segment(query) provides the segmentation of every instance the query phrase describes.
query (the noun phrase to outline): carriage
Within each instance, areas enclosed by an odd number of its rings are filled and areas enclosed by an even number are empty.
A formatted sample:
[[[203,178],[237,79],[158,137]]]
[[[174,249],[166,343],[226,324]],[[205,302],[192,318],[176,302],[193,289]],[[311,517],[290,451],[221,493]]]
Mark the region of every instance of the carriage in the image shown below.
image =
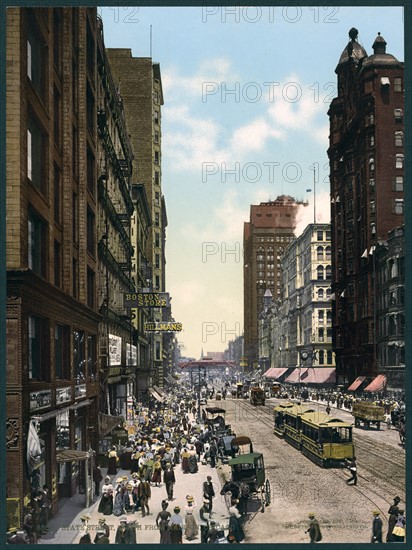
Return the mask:
[[[210,425],[212,430],[214,434],[230,433],[231,429],[230,425],[225,424],[225,418],[226,410],[222,408],[218,407],[205,407],[206,415],[206,422]]]
[[[360,401],[353,404],[352,410],[352,414],[355,419],[355,427],[360,427],[362,422],[368,429],[374,423],[379,431],[380,427],[380,423],[385,421],[384,407],[367,401]]]
[[[257,495],[261,503],[261,512],[265,512],[265,507],[270,504],[271,496],[270,483],[266,476],[263,457],[263,453],[252,452],[247,453],[242,453],[231,459],[228,464],[231,468],[231,481],[238,485],[244,498],[251,499]],[[244,488],[248,489],[245,492]]]
[[[264,389],[258,386],[252,386],[250,392],[250,403],[253,405],[265,405],[265,393]]]

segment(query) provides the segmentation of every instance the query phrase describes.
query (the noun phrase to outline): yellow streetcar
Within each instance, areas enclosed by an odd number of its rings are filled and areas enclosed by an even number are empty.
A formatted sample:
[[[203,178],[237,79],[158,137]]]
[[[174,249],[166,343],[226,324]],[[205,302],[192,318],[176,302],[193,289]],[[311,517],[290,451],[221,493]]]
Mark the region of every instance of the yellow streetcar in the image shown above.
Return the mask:
[[[324,467],[343,465],[346,459],[353,459],[355,455],[354,450],[354,445],[352,437],[352,425],[338,418],[332,418],[327,414],[323,412],[306,412],[300,417],[301,427],[301,449],[302,453],[316,463]]]

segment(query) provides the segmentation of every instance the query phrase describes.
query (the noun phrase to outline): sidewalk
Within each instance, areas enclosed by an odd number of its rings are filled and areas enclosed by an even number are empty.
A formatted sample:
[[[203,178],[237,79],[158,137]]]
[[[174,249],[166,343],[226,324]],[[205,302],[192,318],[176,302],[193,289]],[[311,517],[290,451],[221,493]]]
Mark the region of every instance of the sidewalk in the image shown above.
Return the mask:
[[[76,495],[62,504],[55,517],[50,520],[49,524],[50,532],[39,539],[39,544],[76,544],[80,540],[82,523],[79,517],[88,512],[91,517],[89,524],[90,533],[93,542],[98,523],[98,517],[105,517],[107,523],[110,527],[110,543],[114,543],[116,531],[121,519],[113,515],[104,516],[97,511],[100,499],[99,496],[88,509],[84,508],[84,495]],[[195,474],[183,474],[180,463],[175,468],[176,483],[174,487],[174,500],[169,503],[168,510],[172,515],[174,506],[180,506],[183,519],[185,515],[186,495],[190,494],[194,497],[196,505],[195,518],[199,525],[199,512],[203,499],[202,487],[207,475],[211,475],[216,495],[213,501],[213,511],[212,520],[223,526],[227,526],[229,515],[224,497],[220,495],[221,485],[217,469],[198,463],[199,471]],[[159,543],[160,538],[155,522],[157,515],[161,510],[161,501],[167,498],[167,493],[163,482],[160,487],[151,487],[152,496],[149,502],[150,515],[142,518],[141,511],[131,514],[126,514],[129,521],[136,520],[138,525],[136,533],[137,543]],[[116,475],[111,477],[114,484],[116,478],[127,474],[131,478],[130,472],[119,469]],[[194,541],[187,541],[183,535],[183,543],[193,544],[200,543],[200,526],[199,535]],[[106,475],[106,469],[102,468],[103,477]]]

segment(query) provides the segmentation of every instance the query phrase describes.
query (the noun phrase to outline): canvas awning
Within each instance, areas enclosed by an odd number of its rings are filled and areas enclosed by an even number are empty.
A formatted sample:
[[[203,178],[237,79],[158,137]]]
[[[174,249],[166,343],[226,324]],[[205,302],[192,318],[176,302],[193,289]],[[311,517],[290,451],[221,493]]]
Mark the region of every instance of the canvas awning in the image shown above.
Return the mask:
[[[78,450],[73,450],[67,449],[69,450],[64,450],[56,452],[56,462],[69,462],[81,460],[81,461],[90,458],[90,454],[86,451]]]
[[[163,397],[157,393],[154,389],[155,388],[148,388],[148,390],[150,393],[157,401],[162,402],[164,401]]]
[[[336,369],[333,367],[320,367],[318,368],[308,368],[305,373],[301,375],[301,381],[306,384],[336,384]]]
[[[162,389],[157,386],[154,385],[153,388],[161,397],[167,397],[167,395]]]
[[[270,368],[266,371],[265,372],[263,375],[263,377],[270,378],[271,376],[271,374],[275,369],[272,367]]]
[[[104,414],[106,413],[99,412],[98,417],[99,433],[100,437],[106,436],[112,429],[120,424],[123,424],[123,417],[119,416],[115,416]]]
[[[299,383],[299,378],[302,382],[302,376],[309,370],[306,366],[305,368],[295,368],[290,375],[286,378],[284,382],[287,383]]]
[[[275,380],[280,378],[288,369],[289,368],[272,368],[267,371],[264,376],[267,378],[275,379]]]
[[[356,378],[356,379],[347,389],[347,391],[354,391],[359,388],[359,387],[366,378],[365,376],[360,376]]]
[[[386,386],[387,382],[387,378],[386,375],[380,374],[364,389],[364,391],[373,392],[378,392],[383,391]]]

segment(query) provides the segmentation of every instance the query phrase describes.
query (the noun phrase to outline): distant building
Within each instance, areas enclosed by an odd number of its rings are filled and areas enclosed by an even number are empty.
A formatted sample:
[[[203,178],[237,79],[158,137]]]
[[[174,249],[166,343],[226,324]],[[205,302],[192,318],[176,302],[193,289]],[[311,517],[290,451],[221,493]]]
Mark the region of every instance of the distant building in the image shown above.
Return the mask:
[[[385,39],[378,33],[373,45],[373,54],[369,56],[357,40],[357,29],[350,29],[350,41],[344,49],[335,70],[338,80],[338,96],[333,99],[328,113],[330,120],[330,144],[328,152],[330,161],[332,249],[333,330],[333,345],[336,355],[338,383],[349,384],[360,375],[375,377],[378,371],[377,338],[378,331],[376,297],[375,251],[379,241],[387,241],[389,232],[404,222],[404,64],[387,52]]]
[[[259,355],[258,350],[258,318],[263,306],[263,297],[266,290],[270,290],[274,299],[280,297],[281,287],[281,257],[285,249],[294,238],[294,231],[297,223],[296,219],[299,208],[308,203],[298,202],[290,196],[281,195],[274,201],[250,206],[250,220],[244,223],[244,354],[247,361],[249,370],[257,368]]]
[[[160,63],[154,63],[151,58],[133,57],[130,49],[110,48],[107,53],[115,81],[119,83],[124,105],[126,121],[135,157],[133,166],[134,182],[144,184],[152,222],[147,239],[146,257],[151,269],[150,290],[165,292],[165,248],[167,219],[165,201],[162,193],[161,148],[161,108],[164,103],[160,67]],[[171,350],[172,342],[169,336],[155,333],[150,336],[152,351],[152,369],[149,376],[149,383],[162,387]],[[160,308],[152,310],[153,321],[162,321],[164,312]],[[169,350],[162,350],[164,342]]]

